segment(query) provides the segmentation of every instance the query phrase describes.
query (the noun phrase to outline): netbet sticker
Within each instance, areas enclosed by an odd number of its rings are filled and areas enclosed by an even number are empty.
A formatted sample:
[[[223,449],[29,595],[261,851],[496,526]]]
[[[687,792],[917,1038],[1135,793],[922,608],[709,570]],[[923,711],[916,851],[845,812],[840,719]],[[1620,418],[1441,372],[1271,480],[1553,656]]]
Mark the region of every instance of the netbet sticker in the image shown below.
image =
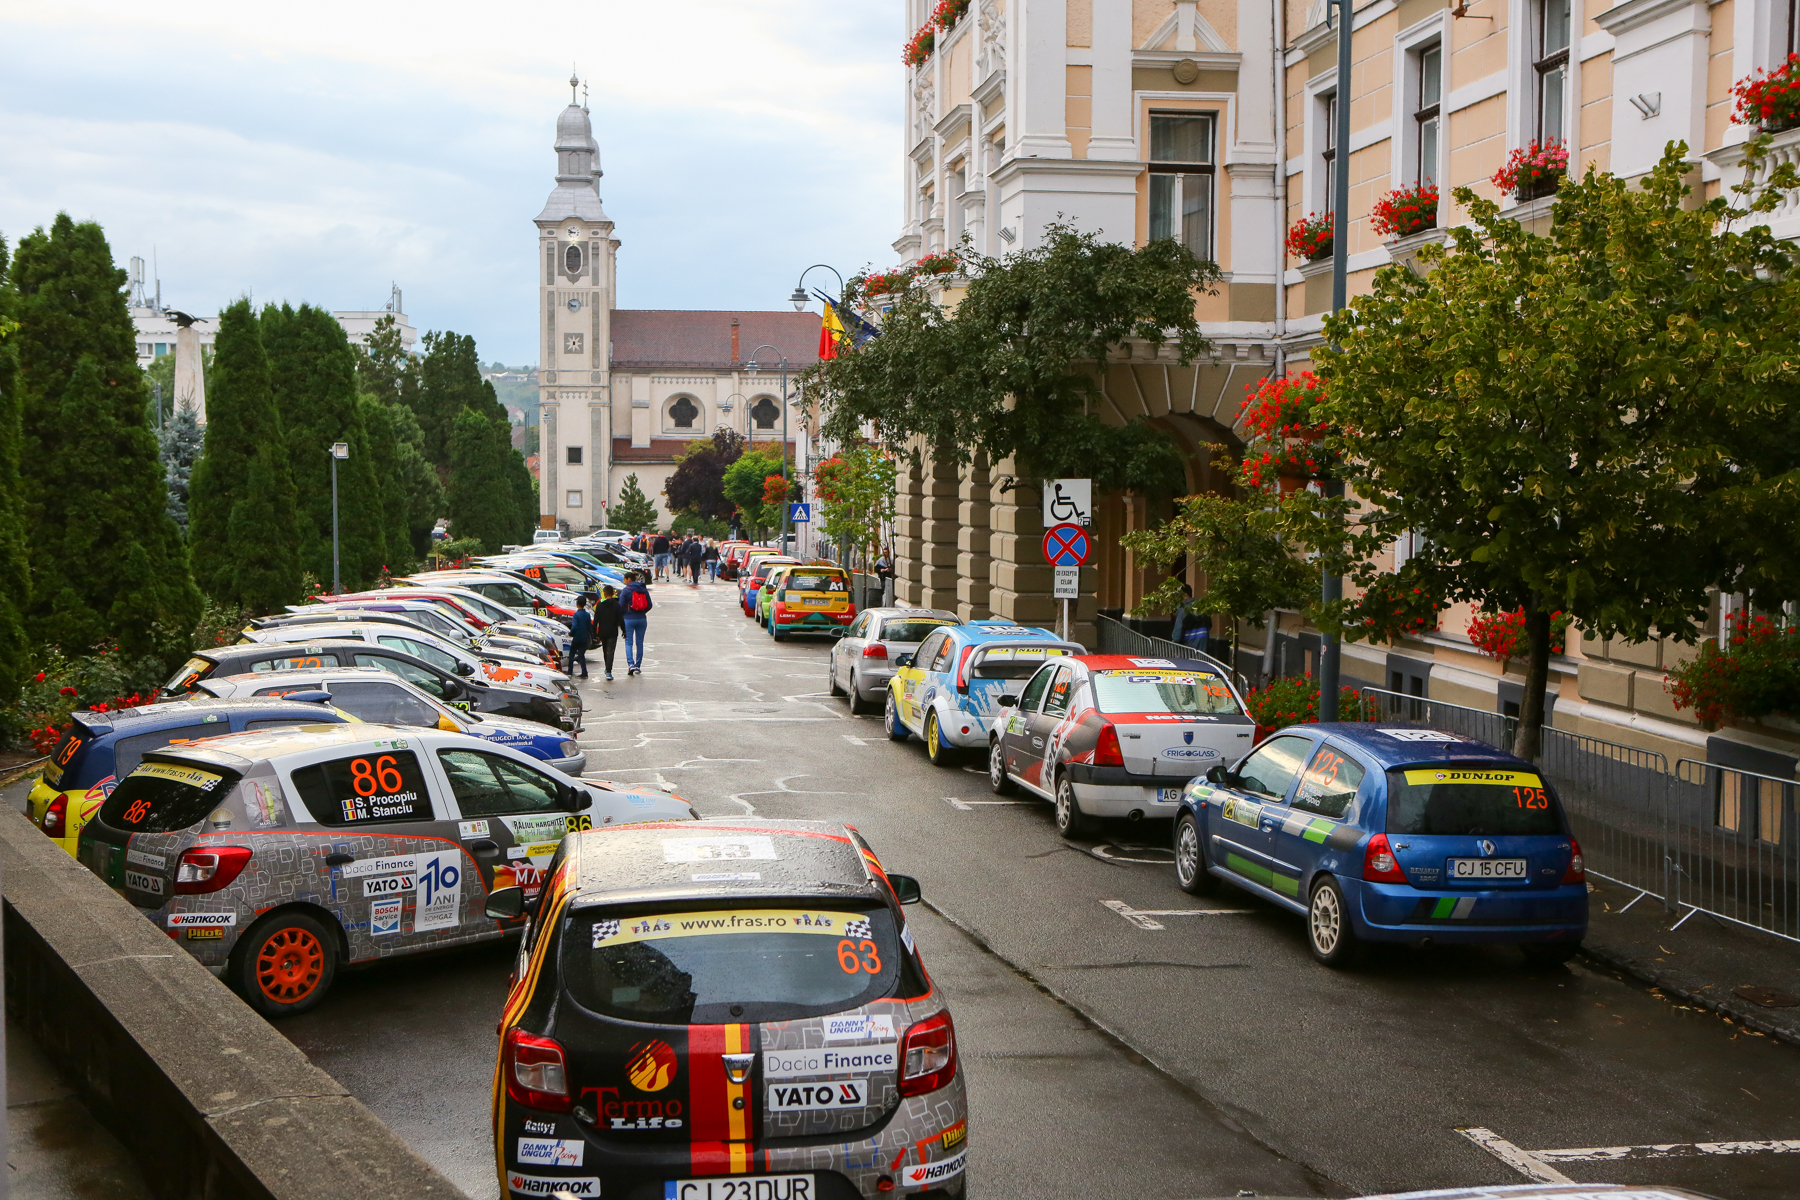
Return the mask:
[[[662,843],[665,863],[702,863],[745,860],[775,860],[777,856],[774,850],[772,838],[765,836],[727,837],[664,839]]]
[[[826,1111],[867,1107],[867,1086],[865,1080],[845,1080],[818,1084],[775,1084],[768,1088],[767,1108],[771,1112]]]
[[[601,1197],[601,1183],[595,1176],[582,1178],[533,1176],[512,1172],[507,1175],[508,1190],[516,1196],[549,1196],[560,1193],[580,1198]]]
[[[908,1187],[919,1187],[953,1178],[965,1169],[966,1151],[949,1158],[930,1163],[906,1167],[902,1172],[902,1185]]]
[[[582,1139],[521,1138],[517,1139],[516,1159],[520,1164],[543,1166],[582,1166],[585,1143]]]

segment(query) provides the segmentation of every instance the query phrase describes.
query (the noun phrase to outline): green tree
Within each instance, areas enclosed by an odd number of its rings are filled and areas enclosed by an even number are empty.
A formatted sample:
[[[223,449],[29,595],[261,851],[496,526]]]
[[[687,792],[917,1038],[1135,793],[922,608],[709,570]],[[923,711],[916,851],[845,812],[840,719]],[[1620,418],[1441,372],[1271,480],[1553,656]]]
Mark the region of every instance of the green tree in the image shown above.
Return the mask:
[[[1183,485],[1182,458],[1167,436],[1140,421],[1111,427],[1094,415],[1105,404],[1094,365],[1105,362],[1112,347],[1132,337],[1160,346],[1172,340],[1183,365],[1210,349],[1195,319],[1195,292],[1207,290],[1219,277],[1217,268],[1170,239],[1161,239],[1136,249],[1053,224],[1039,246],[1000,258],[963,254],[970,285],[952,314],[933,301],[924,283],[911,283],[882,321],[881,336],[807,369],[802,384],[827,406],[826,435],[845,446],[858,439],[865,424],[873,423],[877,442],[897,446],[916,436],[965,461],[981,450],[994,462],[1014,455],[1022,470],[1045,476],[1090,476],[1099,490],[1128,488],[1171,495]]]
[[[1260,490],[1252,490],[1241,499],[1206,492],[1180,499],[1173,517],[1158,528],[1125,534],[1121,544],[1145,561],[1163,570],[1182,559],[1205,575],[1205,588],[1193,601],[1190,612],[1239,616],[1261,627],[1273,609],[1308,609],[1319,597],[1319,569],[1315,563],[1295,553],[1279,498]],[[1170,612],[1180,601],[1182,580],[1173,577],[1143,599],[1139,612]]]
[[[622,483],[618,502],[611,509],[610,520],[613,527],[627,530],[636,533],[651,528],[657,521],[658,511],[655,505],[642,490],[635,472],[626,476]]]
[[[15,339],[19,326],[13,315],[16,300],[7,282],[9,254],[4,238],[0,238],[0,706],[9,705],[17,699],[26,664],[25,610],[29,601],[31,581],[27,556],[19,471],[20,403]]]
[[[32,576],[26,633],[34,639],[80,648],[112,636],[129,656],[177,652],[173,645],[158,645],[158,629],[186,631],[197,621],[201,606],[176,526],[168,516],[165,479],[155,438],[148,427],[143,373],[137,364],[135,334],[126,304],[124,272],[113,266],[110,248],[98,224],[73,222],[66,213],[21,240],[12,269],[11,283],[21,418],[19,462]]]
[[[1319,411],[1335,428],[1342,476],[1371,509],[1351,533],[1365,560],[1356,577],[1375,591],[1328,614],[1350,637],[1385,631],[1394,595],[1415,587],[1429,596],[1524,613],[1529,652],[1516,753],[1535,757],[1543,720],[1553,613],[1570,614],[1590,633],[1637,642],[1658,634],[1691,642],[1712,590],[1753,591],[1762,606],[1800,596],[1800,547],[1769,531],[1797,527],[1800,451],[1792,436],[1800,387],[1800,285],[1792,249],[1747,220],[1770,210],[1797,184],[1792,166],[1708,202],[1690,201],[1684,145],[1673,144],[1640,187],[1594,171],[1561,187],[1548,234],[1533,234],[1466,189],[1454,193],[1473,221],[1452,231],[1449,253],[1426,251],[1427,278],[1393,266],[1377,275],[1373,292],[1325,324],[1329,347],[1314,351],[1327,392]],[[1384,578],[1368,564],[1368,552],[1407,529],[1420,546],[1397,574]]]
[[[286,450],[278,442],[260,446],[250,462],[244,493],[233,506],[227,524],[229,549],[232,561],[233,594],[228,598],[253,613],[279,612],[285,604],[296,603],[302,596],[301,568],[293,552],[278,541],[282,535],[293,538],[296,499],[293,481],[287,469]]]
[[[858,442],[818,466],[815,471],[816,488],[822,506],[823,530],[834,540],[862,553],[865,562],[872,561],[880,550],[883,527],[893,519],[897,472],[893,458],[874,445]]]
[[[406,481],[402,474],[400,445],[395,431],[394,410],[374,396],[364,393],[358,395],[360,418],[368,443],[371,462],[380,496],[386,558],[382,565],[395,574],[406,573],[413,559]]]
[[[455,419],[451,444],[451,469],[447,498],[452,534],[459,539],[479,537],[487,553],[498,553],[505,544],[521,543],[529,536],[530,524],[524,520],[514,465],[524,466],[511,445],[509,428],[503,420],[495,420],[467,407]]]
[[[355,346],[357,383],[360,390],[391,406],[405,403],[409,390],[416,391],[418,370],[418,362],[406,349],[399,327],[393,314],[386,314],[378,319],[373,330],[363,343]]]
[[[397,476],[401,483],[408,540],[415,557],[423,559],[431,550],[431,533],[437,519],[447,513],[443,486],[436,471],[422,453],[423,434],[410,407],[396,406],[387,409],[394,433],[396,446]]]
[[[728,521],[736,506],[723,493],[723,477],[726,470],[745,451],[745,440],[734,431],[722,427],[709,439],[696,439],[677,455],[676,468],[662,489],[671,512],[692,513],[706,520]]]
[[[510,484],[510,490],[516,513],[515,540],[522,542],[528,541],[533,530],[539,528],[540,512],[538,482],[533,478],[522,454],[512,446],[511,426],[503,417],[495,421],[499,428],[497,441],[503,456],[504,473]]]
[[[738,457],[726,470],[722,480],[722,490],[742,516],[745,531],[754,531],[758,538],[771,529],[779,528],[782,521],[781,502],[769,503],[765,498],[767,477],[782,474],[784,457],[778,445],[765,450],[749,450]]]
[[[474,338],[447,331],[431,331],[423,336],[424,355],[419,364],[417,389],[406,397],[418,418],[424,437],[423,451],[427,459],[441,471],[451,469],[451,440],[454,426],[464,408],[472,408],[485,417],[506,417],[490,383],[483,378]]]
[[[188,506],[193,468],[201,456],[204,444],[204,430],[192,409],[184,409],[169,415],[157,432],[159,451],[164,468],[168,495],[168,511],[184,534],[188,528],[189,516]]]

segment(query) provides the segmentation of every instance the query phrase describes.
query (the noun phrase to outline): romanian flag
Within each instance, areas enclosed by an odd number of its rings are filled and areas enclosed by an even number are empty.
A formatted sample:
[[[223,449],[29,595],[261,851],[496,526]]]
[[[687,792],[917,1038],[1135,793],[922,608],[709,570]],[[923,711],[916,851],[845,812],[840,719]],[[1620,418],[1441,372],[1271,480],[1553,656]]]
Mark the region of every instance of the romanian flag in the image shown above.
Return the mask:
[[[836,306],[827,302],[824,307],[817,358],[824,360],[835,358],[838,354],[841,342],[846,336],[845,328],[838,316]]]
[[[839,347],[859,348],[878,335],[880,330],[851,307],[840,307],[824,292],[815,289],[814,294],[821,302],[827,314],[827,320],[835,319],[838,324]]]

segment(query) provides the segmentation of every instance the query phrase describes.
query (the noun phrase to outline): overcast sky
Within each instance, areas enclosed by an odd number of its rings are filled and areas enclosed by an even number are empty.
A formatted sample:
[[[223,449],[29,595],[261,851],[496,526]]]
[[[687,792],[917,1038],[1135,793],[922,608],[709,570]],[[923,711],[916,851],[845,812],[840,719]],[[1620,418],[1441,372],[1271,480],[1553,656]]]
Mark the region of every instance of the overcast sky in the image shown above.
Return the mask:
[[[209,315],[242,294],[341,309],[381,308],[396,281],[414,327],[474,334],[484,361],[536,362],[534,218],[554,183],[553,136],[572,62],[588,82],[606,209],[620,239],[620,307],[780,309],[800,269],[820,260],[842,269],[891,266],[899,221],[902,20],[898,0],[743,0],[394,3],[384,0],[251,3],[198,0],[151,6],[106,0],[0,0],[0,231],[10,245],[61,210],[103,223],[118,264],[156,253],[165,304]]]

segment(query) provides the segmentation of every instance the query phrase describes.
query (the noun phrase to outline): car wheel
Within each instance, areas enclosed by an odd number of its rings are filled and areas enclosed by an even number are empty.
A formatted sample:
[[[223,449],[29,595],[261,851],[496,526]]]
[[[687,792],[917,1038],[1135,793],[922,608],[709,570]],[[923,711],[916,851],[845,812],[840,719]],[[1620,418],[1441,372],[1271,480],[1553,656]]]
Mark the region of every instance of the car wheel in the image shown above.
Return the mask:
[[[1577,955],[1582,947],[1578,943],[1538,943],[1521,945],[1520,948],[1530,966],[1537,967],[1550,967],[1565,964]]]
[[[830,654],[828,658],[828,694],[833,697],[845,694],[838,683],[835,654]]]
[[[859,678],[853,670],[851,674],[847,693],[849,712],[853,715],[864,715],[871,709],[868,701],[864,699]]]
[[[1001,740],[997,737],[990,741],[989,774],[991,788],[996,794],[1003,795],[1011,794],[1014,790],[1014,786],[1007,771],[1004,752]]]
[[[1176,822],[1174,836],[1174,858],[1178,884],[1185,893],[1192,895],[1206,895],[1217,891],[1217,880],[1209,871],[1203,840],[1196,818],[1190,812],[1183,812]]]
[[[1309,947],[1317,960],[1328,967],[1341,968],[1351,965],[1358,957],[1360,946],[1353,929],[1347,903],[1340,887],[1331,876],[1323,876],[1313,889],[1307,912],[1307,927]]]
[[[786,635],[775,626],[772,619],[768,627],[770,636],[773,641],[779,642],[783,640]]]
[[[887,695],[885,715],[886,732],[889,739],[898,742],[905,742],[911,733],[900,719],[898,710],[891,691]]]
[[[1066,773],[1058,777],[1055,793],[1055,822],[1059,834],[1066,838],[1078,838],[1086,836],[1092,829],[1092,819],[1082,811],[1071,780]]]
[[[304,1013],[317,1005],[332,985],[337,965],[337,940],[318,920],[299,912],[281,913],[251,928],[234,949],[228,969],[231,983],[250,1005],[265,1017],[276,1018]]]
[[[938,714],[934,711],[927,715],[925,730],[925,740],[928,757],[933,764],[940,767],[951,767],[960,757],[960,753],[943,739]]]

